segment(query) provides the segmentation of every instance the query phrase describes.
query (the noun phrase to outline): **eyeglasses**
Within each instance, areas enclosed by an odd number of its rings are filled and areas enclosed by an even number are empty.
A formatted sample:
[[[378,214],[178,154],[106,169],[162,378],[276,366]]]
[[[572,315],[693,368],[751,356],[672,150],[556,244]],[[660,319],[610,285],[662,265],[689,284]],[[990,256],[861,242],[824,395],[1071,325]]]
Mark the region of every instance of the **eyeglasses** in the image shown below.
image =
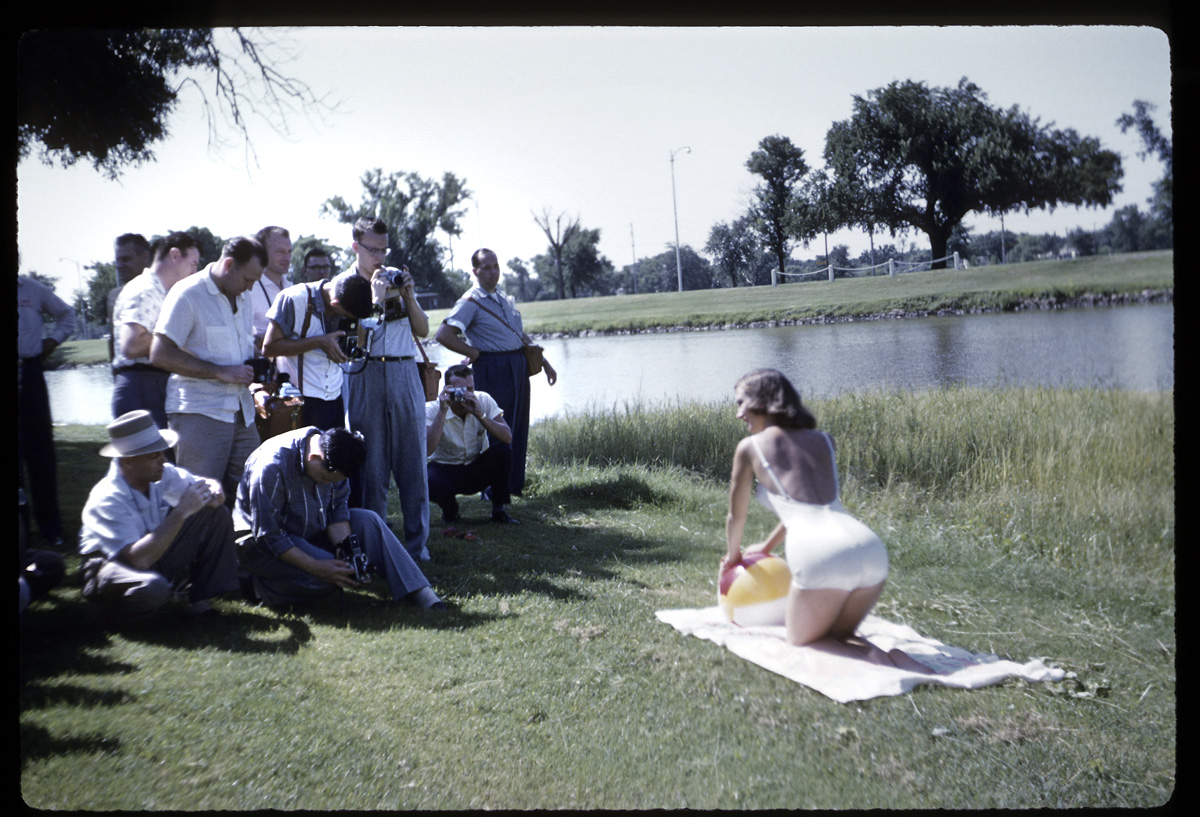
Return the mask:
[[[318,271],[328,271],[332,269],[332,265],[327,263],[325,264],[309,264],[305,266],[305,270]]]
[[[389,247],[377,248],[369,246],[359,242],[358,246],[362,249],[377,257],[381,257],[385,256],[389,253],[390,249]]]

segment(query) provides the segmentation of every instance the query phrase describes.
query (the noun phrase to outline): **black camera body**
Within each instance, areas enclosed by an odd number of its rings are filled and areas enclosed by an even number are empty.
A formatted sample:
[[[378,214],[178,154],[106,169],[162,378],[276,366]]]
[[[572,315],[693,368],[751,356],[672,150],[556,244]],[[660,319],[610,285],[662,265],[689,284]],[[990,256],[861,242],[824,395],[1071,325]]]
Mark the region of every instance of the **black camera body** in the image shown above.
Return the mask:
[[[348,562],[354,570],[355,580],[361,584],[369,583],[376,570],[375,566],[371,564],[366,555],[362,550],[358,535],[352,534],[342,541],[337,547],[335,556]]]
[[[459,403],[466,402],[469,395],[469,391],[467,387],[463,386],[458,386],[456,387],[448,387],[447,392],[450,402],[457,402]]]
[[[365,359],[369,353],[369,343],[370,335],[368,330],[365,345],[359,345],[359,320],[351,318],[341,318],[337,328],[345,333],[337,339],[338,347],[349,360],[358,360]]]
[[[277,376],[277,371],[272,359],[264,357],[254,357],[244,361],[245,365],[249,365],[253,370],[253,383],[266,384],[271,384],[276,382]]]

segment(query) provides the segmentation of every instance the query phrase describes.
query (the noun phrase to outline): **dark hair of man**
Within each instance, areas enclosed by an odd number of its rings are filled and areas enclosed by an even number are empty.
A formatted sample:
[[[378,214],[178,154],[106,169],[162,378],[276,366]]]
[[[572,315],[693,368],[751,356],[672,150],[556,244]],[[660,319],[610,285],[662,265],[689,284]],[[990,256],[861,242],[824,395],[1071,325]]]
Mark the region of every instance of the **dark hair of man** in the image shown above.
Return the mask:
[[[740,388],[745,399],[744,408],[769,416],[773,422],[785,428],[812,429],[817,427],[816,419],[802,403],[799,393],[782,373],[774,369],[757,369],[748,373],[738,380],[735,388]]]
[[[320,433],[319,447],[327,469],[331,471],[337,471],[349,478],[356,477],[366,457],[366,448],[363,436],[359,433],[353,432],[343,427],[336,427]]]
[[[352,228],[352,237],[355,242],[360,241],[368,231],[380,236],[387,236],[387,226],[381,219],[374,217],[362,217],[355,222]]]
[[[114,242],[114,247],[119,247],[130,244],[134,245],[137,250],[144,253],[149,253],[151,248],[147,239],[140,234],[126,233],[117,237]]]
[[[258,231],[255,235],[256,239],[265,246],[268,237],[272,235],[278,235],[287,238],[291,238],[287,229],[277,226],[266,226]]]
[[[154,257],[157,262],[165,259],[172,248],[178,248],[182,254],[193,248],[199,248],[195,239],[189,232],[177,231],[169,234],[157,242]]]
[[[305,254],[303,261],[303,266],[307,268],[312,258],[319,257],[329,258],[329,255],[327,251],[319,247],[314,247]]]
[[[229,239],[225,244],[222,250],[221,258],[231,257],[239,267],[243,265],[256,258],[265,269],[269,262],[267,253],[262,243],[252,236],[240,236]]]
[[[473,376],[472,368],[465,364],[454,364],[446,370],[446,377],[447,383],[451,378],[458,379],[462,379]]]
[[[480,248],[474,252],[471,258],[473,268],[478,269],[482,262],[482,258],[484,254],[489,254],[496,255],[493,251],[487,248]]]
[[[370,283],[355,271],[351,270],[342,273],[335,277],[332,282],[333,295],[339,301],[340,305],[356,318],[361,320],[370,317],[373,311],[372,290]]]

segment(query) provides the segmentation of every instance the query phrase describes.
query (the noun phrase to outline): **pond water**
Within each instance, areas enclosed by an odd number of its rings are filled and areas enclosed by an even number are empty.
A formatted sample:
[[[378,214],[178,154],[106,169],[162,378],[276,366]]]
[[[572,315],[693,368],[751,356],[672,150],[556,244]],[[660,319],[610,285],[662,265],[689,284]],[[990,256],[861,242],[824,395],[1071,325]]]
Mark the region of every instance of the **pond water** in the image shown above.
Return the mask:
[[[1115,388],[1145,391],[1174,389],[1174,315],[1172,303],[1114,307],[887,320],[751,329],[549,339],[541,342],[560,379],[552,388],[540,374],[532,380],[532,420],[634,401],[650,404],[676,401],[731,400],[733,383],[746,371],[760,367],[780,368],[795,383],[804,397],[826,397],[848,392],[895,389],[925,389],[948,385],[1038,385]],[[54,423],[107,424],[113,383],[107,367],[47,372]],[[427,351],[443,370],[460,359],[435,343]]]

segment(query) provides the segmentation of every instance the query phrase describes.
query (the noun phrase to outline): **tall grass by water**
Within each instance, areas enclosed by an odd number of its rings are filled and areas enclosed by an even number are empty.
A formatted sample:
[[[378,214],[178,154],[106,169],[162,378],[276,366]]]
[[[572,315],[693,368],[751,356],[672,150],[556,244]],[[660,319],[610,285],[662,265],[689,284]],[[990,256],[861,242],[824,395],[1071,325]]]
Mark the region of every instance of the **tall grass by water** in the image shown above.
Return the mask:
[[[1156,568],[1170,571],[1174,544],[1174,420],[1172,396],[1093,389],[1072,390],[1045,388],[980,389],[961,387],[918,393],[885,392],[847,395],[811,403],[821,427],[836,438],[846,503],[871,505],[888,504],[914,511],[936,502],[961,524],[975,526],[990,545],[1018,558],[1031,556],[1118,571],[1147,568],[1146,546],[1157,552]],[[581,461],[597,465],[633,464],[680,468],[717,481],[728,478],[733,448],[745,431],[730,402],[653,408],[637,403],[543,421],[532,443],[536,455],[555,465]]]
[[[388,603],[380,586],[345,594],[347,600],[282,612],[221,598],[216,622],[186,623],[168,613],[152,628],[110,631],[80,595],[76,562],[66,583],[27,611],[22,632],[20,674],[21,789],[26,804],[42,809],[203,810],[248,809],[929,809],[1149,807],[1168,802],[1177,780],[1172,395],[1091,390],[955,388],[924,393],[868,394],[813,401],[818,420],[838,441],[844,502],[887,542],[892,571],[876,612],[957,646],[1023,661],[1036,657],[1069,671],[1063,683],[1012,682],[973,691],[924,686],[905,695],[842,705],[656,621],[655,609],[713,605],[732,448],[745,433],[729,405],[624,406],[535,425],[526,495],[509,509],[524,525],[489,527],[487,502],[462,498],[464,525],[478,530],[478,543],[436,535],[424,570],[453,608],[436,620]],[[56,428],[64,518],[76,521],[88,488],[105,469],[103,427]],[[747,536],[765,535],[775,519],[755,504]],[[390,521],[400,522],[393,489]]]

